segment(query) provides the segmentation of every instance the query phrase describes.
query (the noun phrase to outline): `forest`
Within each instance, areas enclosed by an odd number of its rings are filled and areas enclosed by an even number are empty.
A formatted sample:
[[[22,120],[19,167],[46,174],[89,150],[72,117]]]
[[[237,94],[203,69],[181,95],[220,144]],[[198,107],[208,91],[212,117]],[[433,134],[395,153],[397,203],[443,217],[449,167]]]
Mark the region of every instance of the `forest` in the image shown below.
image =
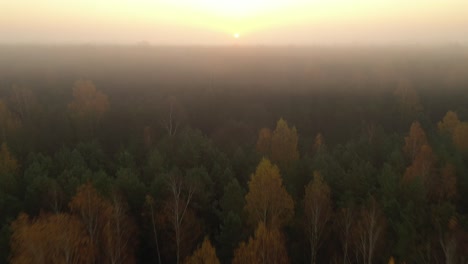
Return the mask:
[[[0,53],[0,263],[174,263],[178,264],[255,263],[435,263],[468,264],[468,48],[454,45],[445,47],[406,46],[373,47],[229,46],[115,46],[83,45],[55,46],[1,45]]]

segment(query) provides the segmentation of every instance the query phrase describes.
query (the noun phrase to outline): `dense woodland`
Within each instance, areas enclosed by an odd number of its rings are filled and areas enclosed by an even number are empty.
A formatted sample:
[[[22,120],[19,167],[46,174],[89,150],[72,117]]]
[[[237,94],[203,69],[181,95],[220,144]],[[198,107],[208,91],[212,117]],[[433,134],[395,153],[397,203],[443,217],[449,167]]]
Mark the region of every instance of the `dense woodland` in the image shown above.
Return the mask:
[[[377,47],[356,48],[334,47],[209,47],[89,46],[0,46],[0,262],[11,263],[377,263],[468,263],[468,54],[468,49],[461,47]]]

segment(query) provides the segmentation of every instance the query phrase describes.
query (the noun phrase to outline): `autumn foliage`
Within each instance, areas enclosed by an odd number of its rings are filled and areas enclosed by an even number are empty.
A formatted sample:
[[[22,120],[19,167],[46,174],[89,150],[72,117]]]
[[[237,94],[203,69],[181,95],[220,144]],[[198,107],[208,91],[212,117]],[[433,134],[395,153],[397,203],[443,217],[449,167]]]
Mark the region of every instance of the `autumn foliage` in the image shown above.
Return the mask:
[[[422,128],[419,122],[413,122],[411,125],[409,135],[405,137],[405,144],[403,148],[403,151],[407,157],[410,161],[414,161],[421,150],[423,145],[428,145],[428,143],[425,131]]]
[[[4,173],[8,173],[12,174],[16,172],[18,168],[18,163],[16,159],[14,158],[10,152],[6,143],[2,143],[0,149],[0,172]]]
[[[240,245],[235,251],[234,258],[232,262],[234,264],[242,264],[246,263],[257,264],[285,264],[289,263],[289,259],[285,245],[284,235],[276,228],[267,228],[264,223],[260,222],[255,232],[254,237],[249,238],[248,243],[242,242]]]
[[[189,257],[187,257],[184,263],[187,264],[219,264],[220,262],[216,254],[216,250],[212,245],[210,241],[206,236],[205,238],[200,248],[199,248]]]
[[[108,98],[105,94],[97,90],[93,82],[86,80],[79,80],[74,83],[73,90],[73,94],[74,100],[68,106],[70,110],[73,114],[79,118],[89,118],[94,116],[98,119],[102,118],[103,114],[108,111],[109,107],[109,103]]]
[[[304,209],[305,213],[305,224],[308,235],[310,245],[311,261],[312,264],[316,263],[316,260],[318,249],[323,241],[323,238],[326,226],[331,217],[332,209],[332,203],[330,195],[330,189],[327,184],[323,179],[319,172],[315,171],[313,180],[305,187]]]
[[[452,111],[448,111],[444,117],[443,120],[438,123],[439,132],[449,135],[452,139],[454,145],[458,149],[463,152],[468,152],[468,122],[463,122],[459,120],[457,113]]]
[[[86,80],[79,80],[74,83],[73,90],[73,94],[74,100],[68,104],[70,116],[75,123],[80,125],[84,131],[89,131],[87,132],[93,134],[105,113],[109,110],[110,104],[107,95],[97,90],[93,82]]]
[[[397,101],[367,101],[383,91],[363,96],[357,101],[331,95],[324,101],[319,91],[311,101],[301,92],[290,98],[260,92],[258,100],[230,95],[233,101],[191,101],[191,92],[181,94],[178,89],[161,91],[156,88],[144,96],[132,91],[121,102],[115,99],[122,95],[106,88],[109,98],[90,81],[80,79],[71,90],[50,90],[57,102],[45,103],[49,93],[33,93],[27,89],[15,87],[11,93],[2,91],[0,101],[0,206],[0,262],[21,263],[125,264],[140,263],[212,264],[227,263],[347,263],[464,263],[468,258],[468,199],[466,193],[468,186],[468,127],[466,107],[453,105],[459,112],[449,111],[436,126],[430,121],[441,117],[442,105],[425,113],[416,90],[409,81],[387,83],[391,89],[397,84]],[[353,81],[375,83],[380,90],[384,84],[357,73]],[[198,95],[216,98],[223,92],[210,89]],[[301,130],[301,137],[293,125],[277,116],[288,116]],[[242,101],[232,113],[222,107],[234,105]],[[271,121],[277,121],[274,127],[260,128]],[[79,132],[97,132],[83,138]],[[270,105],[270,99],[281,101],[280,105]],[[305,104],[295,109],[296,102]],[[110,98],[114,107],[110,113]]]
[[[442,170],[440,174],[436,189],[437,190],[438,198],[441,200],[450,200],[448,201],[455,199],[457,196],[457,180],[456,169],[454,165],[452,164],[446,164],[442,169]]]
[[[282,167],[286,166],[299,159],[299,153],[297,149],[298,139],[297,131],[295,127],[290,128],[285,120],[281,118],[277,123],[276,127],[272,135],[271,140],[271,160],[276,163]]]
[[[86,263],[90,263],[94,252],[89,236],[87,236],[85,228],[81,221],[75,216],[67,214],[43,215],[36,219],[31,219],[27,214],[20,214],[16,220],[12,223],[13,234],[11,240],[12,254],[11,263],[68,263],[73,264]]]
[[[287,192],[283,185],[281,176],[278,167],[272,164],[269,160],[264,158],[258,166],[254,174],[252,174],[248,184],[249,188],[249,192],[245,195],[246,203],[245,208],[249,216],[251,224],[255,226],[262,221],[267,227],[280,227],[291,219],[294,213],[294,203],[292,198]]]
[[[440,133],[446,133],[452,136],[456,128],[460,123],[457,113],[449,110],[443,118],[442,121],[438,122],[437,126]]]
[[[455,146],[461,151],[467,154],[468,150],[468,122],[462,122],[454,129],[453,136],[453,141]]]
[[[281,118],[278,121],[275,129],[272,133],[271,130],[267,128],[262,128],[259,132],[258,139],[256,145],[256,149],[258,153],[267,158],[282,168],[285,168],[293,162],[299,159],[299,153],[297,148],[298,142],[298,138],[297,131],[295,127],[290,128],[285,120]]]
[[[11,226],[13,233],[11,241],[12,252],[11,263],[110,263],[114,264],[123,263],[134,263],[136,240],[135,235],[136,227],[127,213],[125,203],[114,196],[112,203],[101,197],[89,182],[79,188],[76,195],[70,203],[71,213],[47,214],[42,214],[32,220],[27,214],[20,214]]]
[[[425,144],[426,145],[422,145],[415,158],[411,165],[406,169],[404,176],[404,180],[408,182],[413,180],[419,177],[425,185],[430,185],[435,168],[434,168],[436,160],[435,156],[433,153],[432,149],[429,145]]]

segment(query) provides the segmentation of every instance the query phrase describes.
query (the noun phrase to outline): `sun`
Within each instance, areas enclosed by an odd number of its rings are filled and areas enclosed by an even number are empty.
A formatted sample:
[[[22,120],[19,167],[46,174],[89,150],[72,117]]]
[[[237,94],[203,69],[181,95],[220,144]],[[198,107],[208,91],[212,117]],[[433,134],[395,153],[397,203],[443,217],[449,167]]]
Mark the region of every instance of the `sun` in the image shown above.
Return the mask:
[[[238,33],[236,33],[232,36],[236,39],[239,39],[240,38],[240,34]]]

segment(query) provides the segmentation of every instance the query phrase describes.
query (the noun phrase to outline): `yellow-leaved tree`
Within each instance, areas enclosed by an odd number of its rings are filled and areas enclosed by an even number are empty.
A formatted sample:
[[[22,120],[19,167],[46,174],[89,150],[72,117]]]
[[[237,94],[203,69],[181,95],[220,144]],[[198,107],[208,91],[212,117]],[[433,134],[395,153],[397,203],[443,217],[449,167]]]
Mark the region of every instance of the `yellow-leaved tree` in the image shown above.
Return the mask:
[[[299,153],[297,147],[298,142],[298,138],[297,131],[295,127],[290,128],[285,120],[281,118],[278,121],[275,129],[272,135],[271,140],[271,160],[278,165],[283,168],[286,166],[299,159]]]
[[[249,239],[248,243],[241,242],[239,246],[235,251],[234,255],[233,264],[243,264],[247,263],[252,264],[285,264],[289,263],[289,259],[287,253],[284,236],[277,228],[267,228],[264,223],[261,222],[258,226],[255,232],[255,236]]]
[[[15,174],[18,168],[18,164],[17,160],[13,157],[9,151],[8,147],[6,143],[2,143],[0,149],[0,172],[3,173],[8,173]]]
[[[200,248],[196,249],[192,256],[186,258],[185,260],[185,264],[219,264],[220,262],[216,254],[216,250],[212,245],[210,241],[206,236]]]
[[[76,195],[72,199],[69,205],[71,212],[79,218],[83,224],[88,235],[89,236],[92,247],[101,247],[100,245],[103,240],[103,231],[109,218],[109,214],[111,213],[111,204],[106,200],[102,198],[90,182],[78,187]]]
[[[68,107],[71,117],[75,122],[83,124],[87,130],[90,130],[90,133],[93,134],[97,126],[101,120],[104,114],[109,110],[110,104],[107,95],[97,89],[93,82],[88,80],[79,80],[74,83],[73,90],[73,94],[74,100],[68,104]]]
[[[408,157],[411,162],[413,162],[420,151],[422,146],[428,144],[426,134],[422,128],[419,122],[416,121],[411,124],[409,135],[405,138],[405,144],[403,148],[403,150],[404,154]]]
[[[325,140],[322,134],[320,133],[318,133],[315,138],[314,141],[313,147],[312,149],[314,154],[319,152],[324,148],[325,144]]]
[[[42,215],[35,219],[30,219],[28,215],[21,213],[11,226],[12,231],[11,242],[11,263],[59,263],[72,264],[89,263],[92,261],[93,251],[90,240],[82,223],[77,217],[65,213],[49,215]]]
[[[454,130],[454,131],[452,139],[455,146],[461,151],[465,153],[468,153],[468,122],[461,122]]]
[[[272,164],[268,159],[263,158],[257,168],[255,173],[251,175],[250,180],[248,184],[249,188],[249,192],[245,195],[246,203],[245,209],[248,213],[251,224],[255,227],[259,222],[263,222],[267,227],[280,227],[285,223],[291,219],[294,213],[294,204],[293,200],[284,187],[282,183],[282,179],[277,166]]]
[[[430,146],[425,143],[420,149],[411,165],[406,169],[404,176],[404,181],[409,182],[419,177],[426,186],[427,187],[431,187],[433,178],[433,174],[435,169],[436,158]]]
[[[468,153],[468,122],[461,122],[458,117],[457,113],[452,111],[448,111],[444,117],[443,120],[438,123],[439,132],[451,136],[454,146],[459,150],[463,152]]]
[[[330,189],[326,182],[322,178],[319,172],[315,171],[313,180],[305,187],[304,209],[305,217],[305,224],[310,246],[311,262],[312,264],[316,263],[317,252],[321,244],[326,226],[331,216],[332,210],[332,204],[330,196]]]
[[[436,182],[436,186],[434,186],[437,193],[437,197],[439,201],[443,200],[446,201],[450,201],[457,197],[457,180],[456,169],[454,165],[447,163],[442,169],[439,176],[438,182]]]
[[[132,220],[127,213],[127,206],[120,197],[114,194],[111,202],[103,198],[97,191],[92,184],[88,182],[77,189],[77,193],[72,199],[69,205],[71,211],[81,222],[90,241],[89,242],[93,250],[89,254],[91,259],[91,263],[135,263],[136,228]]]
[[[460,124],[460,121],[456,112],[450,111],[448,111],[444,117],[442,121],[438,122],[438,124],[437,124],[439,132],[444,133],[446,133],[450,135],[453,135],[454,132],[456,127]]]

